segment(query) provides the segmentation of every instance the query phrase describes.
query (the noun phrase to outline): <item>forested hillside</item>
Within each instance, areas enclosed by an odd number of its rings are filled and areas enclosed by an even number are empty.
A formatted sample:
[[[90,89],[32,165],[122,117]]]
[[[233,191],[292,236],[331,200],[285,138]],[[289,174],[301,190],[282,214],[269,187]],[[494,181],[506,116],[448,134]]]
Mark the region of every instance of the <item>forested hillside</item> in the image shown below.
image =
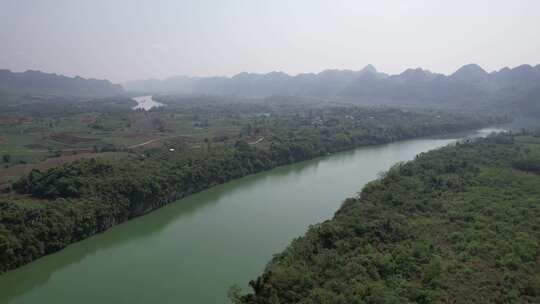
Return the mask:
[[[305,236],[297,239],[283,252],[276,256],[267,267],[263,275],[250,283],[254,293],[239,297],[233,297],[236,303],[256,304],[271,303],[473,303],[540,303],[540,152],[540,133],[517,135],[507,134],[459,144],[419,155],[414,161],[396,165],[382,178],[367,185],[358,197],[347,199],[333,219],[311,227]]]

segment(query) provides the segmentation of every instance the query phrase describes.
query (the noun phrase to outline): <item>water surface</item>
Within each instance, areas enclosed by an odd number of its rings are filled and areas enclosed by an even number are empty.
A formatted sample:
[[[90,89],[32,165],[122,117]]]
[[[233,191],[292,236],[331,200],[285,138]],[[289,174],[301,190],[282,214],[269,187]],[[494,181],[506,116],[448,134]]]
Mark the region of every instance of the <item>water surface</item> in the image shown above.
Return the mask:
[[[247,290],[247,282],[260,274],[273,254],[282,251],[292,239],[303,234],[310,225],[331,218],[346,197],[355,195],[363,185],[397,162],[413,159],[416,154],[446,145],[466,136],[482,136],[493,130],[484,131],[439,138],[418,139],[378,146],[366,147],[288,166],[246,177],[218,186],[178,201],[152,213],[117,226],[104,233],[72,245],[63,250],[0,276],[0,303],[92,303],[228,303],[226,294],[229,287],[236,283]]]
[[[141,96],[132,98],[137,102],[137,104],[133,109],[133,110],[142,109],[147,111],[154,107],[157,107],[164,106],[164,104],[156,101],[154,100],[153,99],[151,95],[146,95],[148,96]]]

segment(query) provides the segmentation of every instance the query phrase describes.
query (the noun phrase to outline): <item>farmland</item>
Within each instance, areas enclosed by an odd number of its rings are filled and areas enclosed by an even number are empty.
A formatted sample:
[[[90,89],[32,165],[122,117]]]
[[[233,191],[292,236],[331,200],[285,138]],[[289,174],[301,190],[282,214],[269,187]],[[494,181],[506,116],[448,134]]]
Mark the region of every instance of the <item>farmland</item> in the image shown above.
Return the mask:
[[[229,135],[238,133],[239,127],[226,127],[219,131],[215,130],[228,122],[216,123],[212,128],[209,124],[198,122],[197,118],[172,111],[131,111],[133,104],[128,100],[113,101],[115,108],[111,110],[110,103],[80,101],[81,107],[74,107],[71,103],[62,108],[64,101],[60,100],[51,106],[57,109],[56,113],[44,114],[38,110],[44,106],[33,101],[16,106],[4,105],[9,115],[0,116],[0,156],[2,157],[0,167],[0,184],[10,181],[34,168],[44,169],[78,159],[100,156],[108,158],[123,157],[129,154],[128,149],[132,152],[161,147],[165,141],[197,148],[204,139],[214,134]]]
[[[5,184],[16,179],[33,168],[45,169],[78,159],[95,157],[120,158],[128,155],[162,147],[183,150],[202,150],[212,146],[232,144],[238,140],[242,140],[251,145],[270,146],[269,136],[287,133],[302,133],[308,128],[320,128],[327,124],[352,129],[362,125],[366,133],[388,128],[388,118],[401,117],[398,123],[405,133],[411,124],[406,119],[420,114],[426,125],[457,122],[459,115],[432,111],[417,113],[386,108],[363,108],[347,105],[282,98],[271,98],[255,100],[217,97],[156,96],[157,100],[168,106],[149,110],[132,110],[134,102],[128,98],[93,100],[47,100],[45,105],[43,100],[24,99],[16,104],[0,105],[0,110],[10,115],[0,115],[0,155],[2,159],[0,170],[0,184]],[[487,118],[468,116],[470,122]],[[354,117],[350,115],[348,109],[353,109]]]

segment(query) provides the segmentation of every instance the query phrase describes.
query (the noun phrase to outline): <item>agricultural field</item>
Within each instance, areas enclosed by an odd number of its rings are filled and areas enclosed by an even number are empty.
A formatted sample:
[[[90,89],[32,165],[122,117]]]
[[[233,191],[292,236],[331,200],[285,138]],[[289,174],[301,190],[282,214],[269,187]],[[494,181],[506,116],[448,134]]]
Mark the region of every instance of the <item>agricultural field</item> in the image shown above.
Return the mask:
[[[445,132],[452,131],[446,125],[462,125],[461,120],[466,117],[466,124],[477,126],[488,123],[493,118],[471,116],[458,113],[444,113],[433,110],[413,111],[385,108],[369,108],[311,100],[284,98],[246,99],[223,97],[157,96],[153,98],[166,106],[147,110],[133,110],[134,101],[128,98],[95,100],[46,100],[24,100],[16,104],[0,105],[0,109],[6,115],[0,115],[0,185],[5,185],[35,168],[46,169],[79,159],[101,157],[114,159],[144,153],[149,150],[163,148],[174,150],[197,151],[225,145],[231,145],[240,140],[250,145],[269,148],[272,142],[279,143],[282,138],[295,138],[306,141],[318,130],[325,128],[341,133],[344,141],[350,140],[353,130],[367,142],[374,141],[374,136],[385,136],[389,142],[395,137],[411,137],[420,134],[439,133],[428,129],[432,126],[436,126]],[[425,126],[420,131],[418,121],[414,127],[411,121],[417,119]]]
[[[131,152],[160,147],[167,141],[195,146],[198,141],[202,142],[211,134],[226,132],[237,133],[237,128],[225,128],[219,132],[210,129],[208,125],[200,125],[189,116],[163,111],[132,111],[132,103],[127,102],[120,108],[113,111],[98,104],[88,105],[79,109],[56,107],[60,111],[49,115],[37,114],[41,104],[24,103],[15,111],[0,116],[0,184],[6,183],[34,168],[44,169],[81,158],[104,157],[108,158],[123,157]]]
[[[252,107],[244,104],[235,106],[220,99],[205,99],[199,104],[190,99],[187,103],[181,97],[179,101],[168,99],[166,107],[148,110],[133,110],[134,101],[130,99],[108,100],[48,100],[46,105],[43,100],[29,98],[16,100],[11,104],[0,104],[0,133],[0,185],[8,183],[27,173],[33,168],[45,169],[78,159],[98,157],[113,158],[124,157],[131,154],[170,145],[179,148],[201,149],[209,145],[227,141],[234,141],[244,133],[247,143],[263,145],[261,137],[250,133],[249,121],[260,117]]]

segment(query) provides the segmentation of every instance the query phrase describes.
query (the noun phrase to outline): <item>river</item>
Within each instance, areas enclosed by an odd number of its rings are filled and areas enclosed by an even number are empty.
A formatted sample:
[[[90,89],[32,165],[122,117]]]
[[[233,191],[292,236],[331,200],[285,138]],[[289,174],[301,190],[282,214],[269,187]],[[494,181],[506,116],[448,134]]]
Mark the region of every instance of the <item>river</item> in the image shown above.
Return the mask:
[[[165,105],[161,103],[154,100],[153,99],[151,95],[146,95],[148,96],[141,96],[132,98],[137,102],[137,105],[133,107],[133,110],[142,109],[147,111],[154,107],[160,107]]]
[[[291,165],[232,181],[180,200],[154,212],[114,227],[106,232],[70,246],[63,250],[0,276],[0,303],[164,303],[211,304],[228,303],[226,292],[235,283],[247,290],[247,282],[260,274],[272,255],[284,249],[292,239],[303,234],[310,225],[331,218],[346,197],[354,196],[368,182],[397,162],[413,159],[417,154],[449,144],[467,136],[483,136],[491,130],[480,131],[446,137],[419,139],[361,148]]]

